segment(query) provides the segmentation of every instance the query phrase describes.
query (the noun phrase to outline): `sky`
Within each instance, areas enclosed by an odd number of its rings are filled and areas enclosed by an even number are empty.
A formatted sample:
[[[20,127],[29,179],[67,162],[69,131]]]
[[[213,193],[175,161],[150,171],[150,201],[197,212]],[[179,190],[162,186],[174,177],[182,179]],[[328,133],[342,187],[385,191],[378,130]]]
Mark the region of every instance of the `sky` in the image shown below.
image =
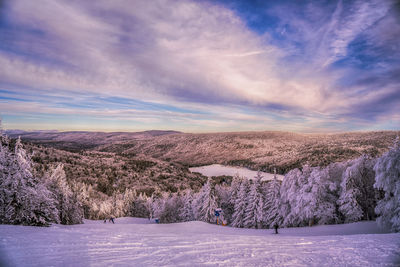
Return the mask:
[[[193,132],[249,131],[271,130],[303,132],[327,132],[381,130],[400,130],[400,2],[383,0],[369,1],[299,1],[155,0],[109,0],[89,1],[67,0],[0,0],[0,115],[4,129],[43,130],[137,131],[154,129]]]

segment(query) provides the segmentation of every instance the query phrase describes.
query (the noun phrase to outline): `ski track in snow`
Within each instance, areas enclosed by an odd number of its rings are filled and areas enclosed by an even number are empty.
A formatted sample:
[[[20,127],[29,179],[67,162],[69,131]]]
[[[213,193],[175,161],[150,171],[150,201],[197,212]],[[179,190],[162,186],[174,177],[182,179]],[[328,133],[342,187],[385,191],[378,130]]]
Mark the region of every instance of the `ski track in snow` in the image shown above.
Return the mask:
[[[88,221],[84,224],[71,226],[55,225],[48,228],[4,225],[0,225],[0,240],[2,263],[8,266],[400,266],[400,233],[383,233],[376,228],[375,222],[366,222],[343,225],[322,226],[299,228],[280,229],[280,235],[273,234],[273,230],[240,229],[220,226],[199,222],[191,222],[171,224],[151,224],[147,219],[129,218],[116,219],[116,224],[105,224],[101,221]]]

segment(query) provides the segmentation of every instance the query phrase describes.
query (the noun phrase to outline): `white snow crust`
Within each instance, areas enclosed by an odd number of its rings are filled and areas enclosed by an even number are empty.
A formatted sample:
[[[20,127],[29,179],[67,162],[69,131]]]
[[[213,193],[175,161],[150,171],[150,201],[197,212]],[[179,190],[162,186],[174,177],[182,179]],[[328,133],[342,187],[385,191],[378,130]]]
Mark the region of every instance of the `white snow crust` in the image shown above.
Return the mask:
[[[351,224],[279,229],[279,235],[273,234],[273,230],[242,229],[213,225],[198,221],[172,224],[156,224],[147,219],[133,218],[117,218],[115,224],[96,221],[85,220],[85,224],[72,226],[56,225],[46,228],[26,226],[0,225],[0,246],[1,266],[195,266],[400,266],[400,233],[387,233],[378,229],[375,222],[360,222]]]

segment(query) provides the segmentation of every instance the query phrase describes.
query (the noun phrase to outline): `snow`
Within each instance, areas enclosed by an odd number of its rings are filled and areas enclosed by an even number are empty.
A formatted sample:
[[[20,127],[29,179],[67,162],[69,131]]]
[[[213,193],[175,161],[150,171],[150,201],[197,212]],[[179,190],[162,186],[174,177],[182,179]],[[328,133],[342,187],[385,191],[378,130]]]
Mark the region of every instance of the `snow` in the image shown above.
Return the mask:
[[[155,224],[147,219],[133,218],[116,218],[116,224],[85,220],[85,224],[72,226],[56,225],[46,228],[26,226],[0,225],[0,246],[3,265],[8,266],[176,266],[400,266],[400,233],[386,233],[378,229],[375,222],[361,222],[343,225],[335,225],[298,228],[279,229],[280,234],[276,235],[270,230],[243,229],[213,225],[198,221],[172,224]]]
[[[193,167],[188,169],[192,172],[196,172],[200,173],[205,176],[209,177],[216,176],[220,176],[225,175],[230,176],[234,176],[238,174],[239,176],[249,178],[247,179],[252,179],[257,175],[257,171],[255,171],[242,167],[230,166],[226,166],[218,164],[211,164],[213,165],[209,165],[198,167]],[[271,180],[274,178],[274,174],[269,173],[265,172],[261,172],[263,179],[261,180]],[[282,175],[278,175],[277,173],[277,179],[282,180],[283,180],[284,176]]]

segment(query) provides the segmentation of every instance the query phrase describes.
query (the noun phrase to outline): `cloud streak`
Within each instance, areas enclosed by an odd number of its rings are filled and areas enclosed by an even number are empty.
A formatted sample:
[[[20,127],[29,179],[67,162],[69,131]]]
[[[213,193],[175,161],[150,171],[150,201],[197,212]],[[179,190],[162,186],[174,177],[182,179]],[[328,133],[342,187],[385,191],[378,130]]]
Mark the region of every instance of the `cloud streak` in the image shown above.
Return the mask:
[[[400,101],[399,76],[393,75],[400,67],[399,58],[389,58],[388,54],[400,51],[394,40],[400,28],[392,2],[381,1],[337,2],[333,4],[307,3],[300,7],[305,11],[299,13],[299,4],[290,3],[278,4],[267,3],[259,9],[260,17],[264,16],[267,21],[273,17],[276,27],[263,30],[252,28],[241,10],[222,3],[182,0],[177,1],[157,0],[150,5],[145,1],[97,1],[93,3],[78,1],[48,0],[32,1],[17,0],[6,2],[0,24],[0,69],[0,113],[6,115],[5,124],[16,125],[15,115],[32,114],[84,115],[95,119],[117,116],[121,121],[130,118],[134,126],[139,117],[149,122],[146,127],[161,127],[160,120],[168,121],[162,127],[191,131],[208,130],[288,129],[297,131],[344,130],[354,128],[354,120],[361,121],[358,129],[367,129],[382,125],[381,120],[395,114]],[[387,128],[399,128],[398,120],[394,120]],[[22,98],[33,103],[31,108],[27,107]],[[115,97],[116,103],[110,103],[111,97]]]

